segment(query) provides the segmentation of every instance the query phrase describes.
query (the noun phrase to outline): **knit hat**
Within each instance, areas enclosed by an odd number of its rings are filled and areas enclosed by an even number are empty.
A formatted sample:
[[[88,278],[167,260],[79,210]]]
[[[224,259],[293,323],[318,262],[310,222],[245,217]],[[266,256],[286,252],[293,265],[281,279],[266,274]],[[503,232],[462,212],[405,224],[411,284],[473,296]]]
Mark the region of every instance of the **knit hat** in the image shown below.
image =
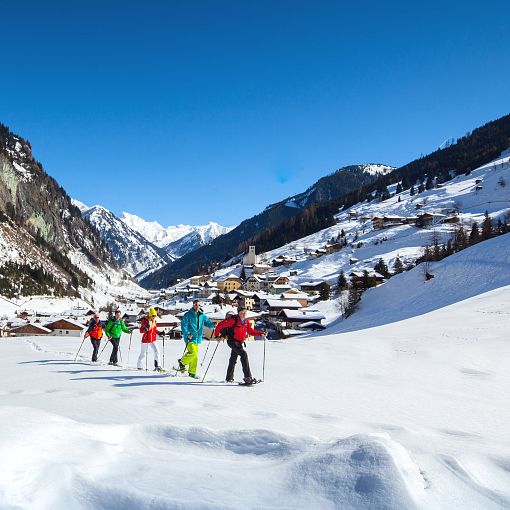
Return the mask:
[[[152,307],[151,307],[148,313],[149,318],[150,317],[157,316],[157,314],[156,310]]]

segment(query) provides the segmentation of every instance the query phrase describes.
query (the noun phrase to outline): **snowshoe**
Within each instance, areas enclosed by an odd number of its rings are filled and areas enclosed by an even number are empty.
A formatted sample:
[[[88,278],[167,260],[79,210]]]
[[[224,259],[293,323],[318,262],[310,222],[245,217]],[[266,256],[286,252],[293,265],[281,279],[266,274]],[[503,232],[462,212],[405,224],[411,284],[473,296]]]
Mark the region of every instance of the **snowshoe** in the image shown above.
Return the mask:
[[[241,386],[252,386],[262,382],[262,380],[253,378],[245,378],[243,382],[237,383]]]
[[[196,374],[188,374],[190,378],[194,379],[199,380],[201,377]]]
[[[165,373],[167,371],[162,368],[158,366],[159,367],[155,367],[154,369],[154,373],[155,372]]]

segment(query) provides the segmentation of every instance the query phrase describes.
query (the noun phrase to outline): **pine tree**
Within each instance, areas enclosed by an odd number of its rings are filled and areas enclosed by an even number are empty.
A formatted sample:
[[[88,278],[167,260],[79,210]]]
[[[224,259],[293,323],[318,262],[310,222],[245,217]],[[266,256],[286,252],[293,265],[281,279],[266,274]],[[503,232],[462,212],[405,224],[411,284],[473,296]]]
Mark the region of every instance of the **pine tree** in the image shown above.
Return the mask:
[[[485,214],[484,219],[482,225],[482,232],[481,236],[483,240],[491,239],[490,238],[494,236],[493,235],[494,228],[493,227],[493,223],[491,218],[488,213],[488,211],[485,211]]]
[[[386,278],[388,278],[391,276],[387,266],[382,258],[380,258],[374,268],[374,270]]]
[[[404,267],[402,262],[400,258],[397,255],[397,259],[396,257],[393,268],[395,274],[399,274],[403,272],[404,271]]]
[[[325,301],[326,301],[330,298],[330,294],[331,290],[330,285],[326,282],[324,282],[320,287],[319,292],[319,296],[320,300]]]
[[[396,189],[396,193],[398,194],[402,193],[403,189],[402,184],[399,182],[397,185]]]
[[[471,245],[475,244],[480,241],[480,234],[477,222],[473,222],[471,230],[469,237],[469,242]]]
[[[348,293],[347,302],[344,313],[346,318],[352,315],[356,310],[361,297],[361,293],[355,286],[351,286]]]
[[[415,189],[413,184],[410,189],[410,196],[414,196],[416,194]]]
[[[343,291],[347,289],[348,287],[348,282],[343,270],[341,270],[338,278],[337,285],[339,291]]]

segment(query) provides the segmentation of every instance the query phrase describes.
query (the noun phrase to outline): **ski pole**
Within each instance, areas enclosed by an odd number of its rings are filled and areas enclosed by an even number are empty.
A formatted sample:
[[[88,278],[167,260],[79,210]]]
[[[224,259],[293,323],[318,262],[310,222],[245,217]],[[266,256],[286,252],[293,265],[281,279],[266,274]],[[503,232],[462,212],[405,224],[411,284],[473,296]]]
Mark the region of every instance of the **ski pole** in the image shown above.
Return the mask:
[[[85,335],[78,350],[74,359],[74,362],[76,362],[78,355],[81,350],[82,347],[85,340]]]
[[[165,366],[165,336],[166,336],[164,333],[163,338],[163,354],[162,359],[163,357],[163,362],[162,364],[164,370]]]
[[[204,382],[205,378],[213,360],[216,352],[219,345],[219,341],[218,341],[216,346],[213,352],[211,359],[205,372],[203,378],[201,382],[202,383]]]
[[[146,348],[145,358],[146,364],[146,372],[148,372],[148,344],[149,343],[145,344]]]
[[[107,345],[110,340],[108,337],[107,340],[105,344],[98,357],[98,359],[100,358]]]
[[[264,336],[264,340],[263,359],[263,372],[262,381],[266,380],[265,379],[265,368],[266,354],[266,350],[267,336],[268,335]]]
[[[210,338],[202,361],[200,365],[202,367],[205,361],[207,355],[207,351],[208,352],[211,340],[211,338]]]
[[[120,360],[121,364],[122,362],[122,358],[120,344],[120,338],[119,341],[119,345],[118,349]]]
[[[131,345],[132,335],[133,331],[131,331],[130,335],[128,351],[128,356],[127,365],[129,366],[130,353]]]

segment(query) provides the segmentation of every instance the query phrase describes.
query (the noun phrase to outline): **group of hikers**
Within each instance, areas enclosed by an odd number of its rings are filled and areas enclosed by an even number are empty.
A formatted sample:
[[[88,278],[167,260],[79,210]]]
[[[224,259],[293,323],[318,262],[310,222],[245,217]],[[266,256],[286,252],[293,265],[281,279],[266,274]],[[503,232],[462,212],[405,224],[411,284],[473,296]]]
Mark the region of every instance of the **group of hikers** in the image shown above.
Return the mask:
[[[241,359],[245,385],[252,385],[258,381],[252,377],[245,341],[249,335],[266,337],[267,332],[253,329],[247,317],[247,308],[239,307],[236,315],[232,315],[215,325],[202,310],[200,300],[195,300],[191,309],[184,314],[181,324],[182,337],[185,343],[185,350],[182,356],[173,368],[178,374],[187,372],[190,378],[199,379],[197,372],[199,347],[202,341],[204,326],[214,330],[213,336],[218,341],[226,338],[231,351],[226,376],[226,382],[230,383],[234,382],[234,374],[237,358]],[[112,351],[108,365],[119,366],[118,361],[119,346],[122,333],[132,333],[122,318],[120,310],[116,310],[113,318],[109,319],[105,325],[100,319],[97,313],[92,316],[84,338],[90,338],[93,347],[92,362],[97,362],[100,343],[104,333],[112,345]],[[141,350],[137,360],[137,370],[143,370],[143,361],[146,357],[149,344],[153,352],[155,371],[162,371],[160,364],[160,354],[157,342],[158,331],[157,326],[157,311],[152,307],[140,323],[140,332],[142,333]]]

